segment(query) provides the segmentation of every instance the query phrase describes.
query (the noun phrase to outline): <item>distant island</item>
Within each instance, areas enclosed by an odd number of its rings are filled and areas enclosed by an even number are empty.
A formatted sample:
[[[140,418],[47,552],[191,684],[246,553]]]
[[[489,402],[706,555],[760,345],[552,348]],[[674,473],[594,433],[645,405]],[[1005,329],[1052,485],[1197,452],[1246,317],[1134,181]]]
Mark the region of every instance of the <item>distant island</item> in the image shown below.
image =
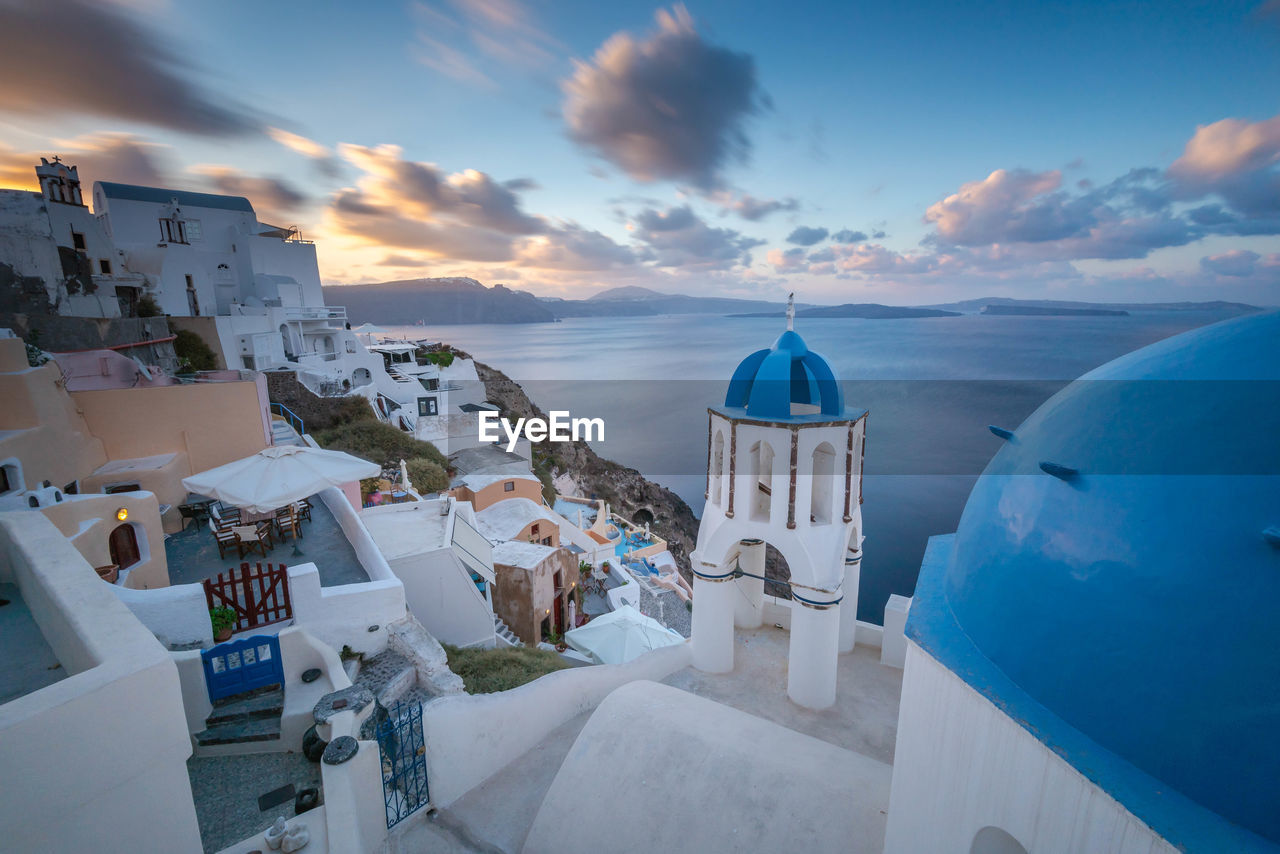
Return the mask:
[[[502,284],[487,286],[470,277],[412,279],[370,284],[325,286],[323,290],[326,303],[345,306],[352,321],[401,326],[422,323],[429,325],[547,323],[575,317],[644,317],[699,314],[735,317],[783,317],[785,301],[671,294],[637,286],[608,288],[586,299],[545,298]],[[1119,304],[991,297],[922,306],[894,306],[870,303],[827,306],[797,303],[797,315],[802,318],[840,318],[883,319],[949,317],[965,314],[1020,316],[1123,316],[1131,312],[1208,311],[1246,313],[1261,310],[1255,306],[1229,302],[1131,303]]]
[[[1023,305],[1009,305],[984,305],[980,313],[986,315],[1039,316],[1129,316],[1130,312],[1126,310],[1095,308],[1075,308]]]
[[[938,309],[892,306],[870,303],[868,304],[845,304],[834,306],[819,306],[797,310],[796,315],[801,318],[845,318],[886,319],[959,316],[959,312]],[[731,317],[784,317],[785,311],[773,311],[727,315]]]

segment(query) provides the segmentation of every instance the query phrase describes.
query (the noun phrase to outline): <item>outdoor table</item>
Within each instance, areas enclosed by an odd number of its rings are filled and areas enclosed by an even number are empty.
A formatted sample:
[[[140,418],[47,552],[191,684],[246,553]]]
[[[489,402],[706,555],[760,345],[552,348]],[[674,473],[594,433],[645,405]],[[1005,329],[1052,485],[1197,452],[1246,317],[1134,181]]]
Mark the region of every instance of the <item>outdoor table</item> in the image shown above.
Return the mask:
[[[243,522],[250,523],[254,523],[262,521],[274,521],[276,514],[274,510],[261,513],[253,513],[241,508],[240,518]]]

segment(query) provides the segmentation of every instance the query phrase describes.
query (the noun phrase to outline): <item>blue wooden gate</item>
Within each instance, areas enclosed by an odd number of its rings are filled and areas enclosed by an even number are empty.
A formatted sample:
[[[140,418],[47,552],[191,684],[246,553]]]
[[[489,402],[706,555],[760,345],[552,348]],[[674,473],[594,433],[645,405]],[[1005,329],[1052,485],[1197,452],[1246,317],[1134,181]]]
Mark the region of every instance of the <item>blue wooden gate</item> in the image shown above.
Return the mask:
[[[202,652],[203,667],[210,701],[215,701],[224,697],[275,684],[283,684],[283,672],[278,638],[274,636],[259,635],[230,641]]]
[[[428,791],[421,703],[398,703],[377,726],[377,738],[382,761],[384,798],[388,828],[392,827],[427,804],[429,799]]]

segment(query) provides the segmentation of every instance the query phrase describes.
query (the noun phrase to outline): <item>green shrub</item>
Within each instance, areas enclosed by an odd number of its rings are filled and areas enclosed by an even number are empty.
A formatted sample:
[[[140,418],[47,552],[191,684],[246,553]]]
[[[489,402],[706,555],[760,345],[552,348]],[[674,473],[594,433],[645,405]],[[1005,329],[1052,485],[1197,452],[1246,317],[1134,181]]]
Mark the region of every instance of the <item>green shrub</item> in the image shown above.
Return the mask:
[[[436,351],[427,353],[424,358],[424,364],[433,364],[447,368],[453,363],[455,356],[452,352],[446,351]]]
[[[406,459],[406,468],[412,485],[420,494],[437,493],[449,487],[449,479],[445,470],[441,465],[431,460],[421,457]]]
[[[444,644],[450,669],[462,678],[466,692],[472,694],[493,693],[512,689],[547,674],[568,667],[567,663],[556,653],[544,650],[521,647],[511,647],[494,649],[460,648]]]
[[[443,470],[446,465],[445,457],[431,443],[418,440],[393,426],[373,419],[368,418],[349,422],[313,433],[313,437],[322,447],[343,451],[385,466],[398,466],[400,460],[420,458],[433,462]]]
[[[136,316],[140,318],[147,318],[161,316],[162,312],[160,307],[151,294],[143,294],[136,304]]]
[[[213,633],[215,636],[229,629],[233,629],[237,621],[237,615],[235,610],[228,606],[219,606],[209,610]]]
[[[199,335],[189,330],[177,330],[173,344],[175,353],[180,361],[179,373],[188,373],[200,371],[209,371],[217,369],[217,358],[213,351]]]

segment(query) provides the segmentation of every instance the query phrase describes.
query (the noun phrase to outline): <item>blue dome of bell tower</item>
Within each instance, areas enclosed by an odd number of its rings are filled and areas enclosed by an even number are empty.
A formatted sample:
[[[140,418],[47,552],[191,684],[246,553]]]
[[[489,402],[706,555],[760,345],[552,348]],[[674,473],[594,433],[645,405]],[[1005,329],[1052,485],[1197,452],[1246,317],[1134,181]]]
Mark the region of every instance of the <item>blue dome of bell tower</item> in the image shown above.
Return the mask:
[[[774,421],[789,420],[796,416],[791,405],[817,406],[820,415],[841,416],[844,412],[843,396],[839,381],[825,358],[808,348],[804,340],[794,329],[794,298],[788,301],[787,327],[770,348],[755,351],[742,360],[732,376],[725,399],[725,407],[745,410],[748,416]]]

